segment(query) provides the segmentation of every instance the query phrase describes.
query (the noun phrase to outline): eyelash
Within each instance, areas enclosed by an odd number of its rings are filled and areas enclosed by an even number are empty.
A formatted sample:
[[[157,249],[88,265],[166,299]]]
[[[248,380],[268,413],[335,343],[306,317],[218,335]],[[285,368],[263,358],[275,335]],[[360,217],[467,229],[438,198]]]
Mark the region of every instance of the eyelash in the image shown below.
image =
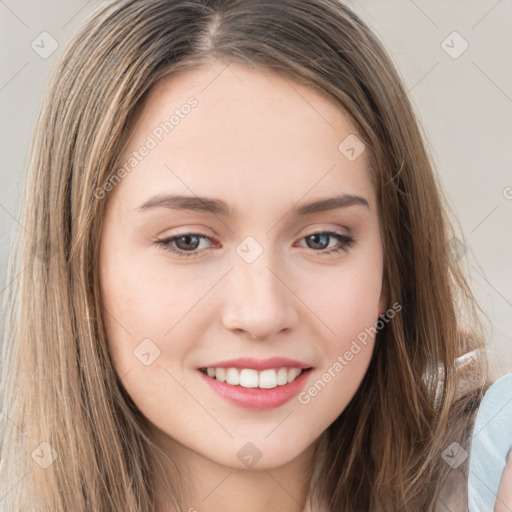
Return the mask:
[[[197,249],[193,251],[184,251],[174,248],[172,245],[175,241],[183,237],[194,237],[211,241],[215,239],[199,233],[184,233],[172,237],[156,240],[156,244],[160,246],[167,251],[178,255],[178,257],[187,258],[196,256],[201,251]],[[351,246],[355,243],[355,239],[346,235],[331,231],[317,231],[303,237],[301,239],[307,238],[316,235],[327,235],[338,240],[341,245],[337,247],[326,250],[312,251],[324,255],[330,255],[337,254],[341,252],[347,252]]]

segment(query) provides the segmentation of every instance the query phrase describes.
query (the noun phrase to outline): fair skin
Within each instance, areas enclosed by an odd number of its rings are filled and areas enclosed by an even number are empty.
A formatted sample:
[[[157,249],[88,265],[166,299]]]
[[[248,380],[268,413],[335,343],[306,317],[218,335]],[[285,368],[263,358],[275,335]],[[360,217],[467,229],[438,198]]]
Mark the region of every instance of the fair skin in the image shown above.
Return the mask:
[[[374,344],[373,337],[306,405],[295,398],[267,410],[246,409],[228,401],[209,387],[198,369],[211,363],[245,356],[261,359],[282,355],[306,363],[312,368],[303,389],[307,390],[347,351],[358,334],[373,326],[387,306],[382,290],[383,252],[375,192],[371,184],[365,152],[351,162],[337,147],[355,128],[338,106],[315,91],[272,73],[212,62],[199,69],[161,80],[151,91],[132,133],[123,163],[146,141],[149,134],[192,96],[199,102],[111,191],[101,237],[100,267],[107,333],[114,366],[127,391],[149,423],[154,441],[172,459],[184,481],[184,510],[216,512],[276,510],[305,511],[314,450],[320,436],[348,405],[367,371]],[[159,194],[176,194],[222,199],[235,211],[233,216],[158,206],[141,210],[140,206]],[[299,216],[291,210],[317,200],[344,195],[360,196],[365,202]],[[210,236],[173,242],[173,249],[197,253],[186,259],[167,250],[155,241],[189,233]],[[161,352],[150,365],[142,364],[133,353],[145,338]],[[249,264],[237,248],[250,235],[263,251]],[[244,464],[236,454],[250,441],[262,456],[252,468]],[[173,510],[166,486],[157,483],[158,510]],[[313,232],[333,232],[356,240],[346,246],[332,235],[314,238]],[[341,247],[339,252],[326,255],[326,251]]]
[[[497,499],[495,506],[495,512],[508,512],[512,511],[512,449],[507,458],[507,463],[501,478]]]

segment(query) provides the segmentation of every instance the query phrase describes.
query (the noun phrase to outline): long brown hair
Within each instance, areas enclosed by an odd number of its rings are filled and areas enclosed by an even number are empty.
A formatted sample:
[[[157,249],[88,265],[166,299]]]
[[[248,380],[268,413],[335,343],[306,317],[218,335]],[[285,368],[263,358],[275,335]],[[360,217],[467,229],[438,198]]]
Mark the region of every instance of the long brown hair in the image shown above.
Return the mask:
[[[115,374],[109,355],[98,277],[98,248],[106,202],[94,193],[114,174],[148,90],[162,77],[197,67],[212,59],[272,71],[323,93],[345,111],[364,140],[370,159],[370,173],[377,192],[385,251],[384,286],[390,304],[401,303],[403,310],[379,332],[369,369],[353,400],[324,434],[310,488],[334,511],[431,511],[450,468],[440,456],[450,441],[467,439],[469,412],[474,411],[485,385],[487,370],[483,350],[473,362],[470,381],[457,370],[457,357],[484,347],[476,306],[451,243],[454,234],[425,142],[403,85],[388,54],[364,22],[343,4],[333,0],[115,0],[100,4],[72,39],[47,84],[32,139],[22,202],[21,231],[11,259],[12,283],[6,295],[7,316],[3,347],[1,477],[0,507],[7,511],[148,511],[154,508],[152,454],[154,450],[141,415],[122,386],[122,377]],[[462,419],[463,427],[456,432],[453,426]]]

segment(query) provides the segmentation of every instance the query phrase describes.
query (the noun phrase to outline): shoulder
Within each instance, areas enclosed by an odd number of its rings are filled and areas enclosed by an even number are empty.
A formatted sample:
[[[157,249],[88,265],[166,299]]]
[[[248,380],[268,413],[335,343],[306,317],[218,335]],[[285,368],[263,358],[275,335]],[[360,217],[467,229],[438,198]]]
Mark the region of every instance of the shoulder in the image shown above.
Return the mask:
[[[509,372],[490,385],[483,397],[477,412],[471,437],[468,482],[468,500],[469,512],[477,512],[483,510],[494,510],[501,479],[507,463],[507,458],[512,446],[512,372]]]

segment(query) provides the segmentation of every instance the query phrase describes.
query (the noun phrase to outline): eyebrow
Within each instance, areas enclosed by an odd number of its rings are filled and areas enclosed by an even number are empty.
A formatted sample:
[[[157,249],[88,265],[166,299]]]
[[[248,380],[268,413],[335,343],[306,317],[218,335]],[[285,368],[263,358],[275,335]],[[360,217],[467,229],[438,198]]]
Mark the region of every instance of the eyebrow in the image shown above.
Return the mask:
[[[228,217],[232,217],[236,216],[237,210],[230,207],[227,203],[222,200],[208,197],[190,196],[186,196],[175,194],[160,194],[153,197],[138,207],[138,211],[145,211],[160,207],[176,210],[190,211],[215,214]],[[368,201],[364,198],[360,196],[349,194],[345,194],[340,196],[329,197],[294,207],[290,213],[295,216],[304,216],[316,213],[338,209],[345,208],[356,205],[360,205],[370,209]]]

